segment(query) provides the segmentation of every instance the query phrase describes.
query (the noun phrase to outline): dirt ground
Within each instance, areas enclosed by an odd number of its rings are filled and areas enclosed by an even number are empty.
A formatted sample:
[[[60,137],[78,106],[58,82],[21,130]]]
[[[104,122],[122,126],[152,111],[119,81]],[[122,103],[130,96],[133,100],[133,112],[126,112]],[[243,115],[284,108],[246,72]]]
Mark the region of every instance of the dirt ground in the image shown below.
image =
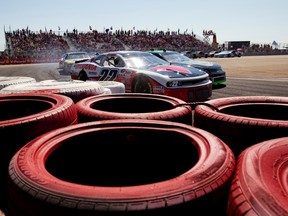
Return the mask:
[[[288,55],[277,55],[273,56],[246,56],[230,58],[202,58],[198,60],[214,62],[220,64],[225,71],[227,76],[231,77],[260,78],[288,78]]]

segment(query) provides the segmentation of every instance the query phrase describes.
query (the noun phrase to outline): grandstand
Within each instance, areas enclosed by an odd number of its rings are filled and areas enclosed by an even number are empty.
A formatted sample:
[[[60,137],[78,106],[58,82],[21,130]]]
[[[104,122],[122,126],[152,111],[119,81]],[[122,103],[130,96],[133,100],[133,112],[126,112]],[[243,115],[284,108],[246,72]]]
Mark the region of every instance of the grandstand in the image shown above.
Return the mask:
[[[5,33],[6,50],[0,55],[0,59],[14,58],[18,59],[23,58],[60,58],[65,53],[69,51],[83,51],[95,53],[96,52],[101,53],[101,52],[121,50],[137,50],[162,49],[173,50],[181,52],[186,51],[198,51],[209,52],[213,50],[222,49],[226,47],[223,45],[218,46],[216,39],[216,35],[213,31],[210,35],[210,31],[206,34],[203,33],[204,38],[193,33],[190,34],[186,32],[183,33],[170,31],[164,31],[130,30],[126,31],[122,30],[111,30],[100,32],[93,30],[86,32],[78,32],[76,28],[72,32],[47,31],[34,32],[27,28],[25,29],[17,30],[6,32]],[[251,45],[242,47],[246,55],[275,54],[288,54],[288,49],[280,50],[270,45],[266,45],[252,44]],[[213,37],[213,42],[211,43],[207,38],[212,35]]]
[[[153,32],[144,30],[136,31],[131,30],[127,31],[120,30],[100,32],[95,31],[83,32],[79,32],[75,29],[71,32],[62,32],[62,35],[58,33],[58,34],[50,30],[49,32],[33,32],[28,29],[23,29],[10,32],[5,32],[6,48],[6,54],[8,57],[25,58],[36,58],[59,57],[64,53],[68,51],[73,51],[102,52],[118,50],[148,50],[152,48],[157,49],[169,49],[178,51],[193,50],[200,50],[207,51],[211,50],[211,45],[199,39],[197,39],[195,34],[181,34],[177,32],[163,31]]]

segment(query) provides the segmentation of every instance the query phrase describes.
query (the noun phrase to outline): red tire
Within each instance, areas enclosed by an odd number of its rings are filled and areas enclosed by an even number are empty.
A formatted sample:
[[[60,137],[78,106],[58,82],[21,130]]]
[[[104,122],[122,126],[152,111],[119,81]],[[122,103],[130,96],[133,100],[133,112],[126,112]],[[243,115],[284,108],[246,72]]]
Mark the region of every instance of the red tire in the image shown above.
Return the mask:
[[[288,137],[279,138],[265,141],[250,147],[241,153],[237,162],[237,169],[231,186],[228,204],[228,216],[253,215],[288,215],[288,201],[287,197],[288,193],[287,175],[288,165]]]
[[[163,121],[128,119],[130,120],[117,120],[97,121],[65,127],[46,134],[29,143],[18,151],[10,162],[9,173],[10,178],[9,193],[9,199],[13,208],[11,214],[13,216],[14,209],[18,210],[17,216],[27,215],[35,216],[67,215],[71,216],[78,215],[155,215],[172,213],[172,215],[188,215],[200,209],[204,214],[210,211],[216,214],[220,212],[220,206],[224,206],[226,212],[229,189],[235,166],[235,159],[231,149],[215,136],[205,131],[183,124]]]
[[[76,103],[78,114],[79,122],[86,122],[98,120],[127,119],[136,119],[159,120],[164,120],[188,124],[188,125],[192,125],[192,110],[191,106],[186,104],[186,102],[176,98],[163,95],[139,93],[126,93],[122,94],[117,94],[105,95],[93,97],[86,98]]]
[[[78,123],[77,111],[75,105],[71,99],[65,96],[55,94],[40,94],[24,93],[22,94],[18,94],[0,95],[0,135],[1,139],[0,152],[0,176],[2,176],[0,179],[0,207],[5,211],[6,205],[2,208],[1,204],[5,202],[6,198],[4,195],[5,185],[5,180],[4,176],[7,175],[9,162],[15,153],[28,142],[46,132],[62,127]]]
[[[17,146],[17,150],[29,141],[48,131],[58,128],[78,123],[77,110],[72,100],[68,97],[62,95],[50,94],[18,93],[20,94],[8,94],[0,95],[0,117],[1,115],[0,127],[1,139],[11,144],[1,145],[2,148],[11,148],[13,142],[13,146]]]
[[[237,97],[223,98],[206,101],[209,106],[203,105],[197,105],[194,114],[194,126],[201,128],[212,133],[222,139],[234,152],[235,156],[238,156],[241,151],[254,144],[267,140],[275,138],[287,136],[288,132],[288,97],[260,96],[247,96],[245,97]]]

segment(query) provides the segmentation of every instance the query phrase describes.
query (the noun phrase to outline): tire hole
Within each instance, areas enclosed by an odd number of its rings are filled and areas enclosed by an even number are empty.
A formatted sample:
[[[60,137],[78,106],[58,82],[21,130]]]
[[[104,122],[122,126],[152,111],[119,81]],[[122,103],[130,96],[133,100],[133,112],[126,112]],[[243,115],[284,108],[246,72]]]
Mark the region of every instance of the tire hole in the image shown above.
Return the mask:
[[[86,185],[99,186],[127,186],[148,184],[168,180],[184,173],[195,165],[198,160],[198,152],[189,138],[180,133],[157,130],[142,129],[138,130],[134,129],[116,128],[118,129],[100,131],[72,137],[68,139],[52,152],[48,158],[45,165],[47,170],[56,177],[65,181]]]

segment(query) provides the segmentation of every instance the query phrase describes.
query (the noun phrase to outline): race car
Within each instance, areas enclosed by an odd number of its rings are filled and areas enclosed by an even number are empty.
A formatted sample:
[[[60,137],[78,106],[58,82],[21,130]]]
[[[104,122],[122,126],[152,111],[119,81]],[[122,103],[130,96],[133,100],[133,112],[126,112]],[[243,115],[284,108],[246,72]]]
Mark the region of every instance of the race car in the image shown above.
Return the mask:
[[[70,52],[63,54],[59,61],[59,69],[63,69],[64,72],[69,72],[71,65],[75,63],[77,61],[83,60],[84,61],[89,60],[91,59],[90,55],[86,52],[74,51],[76,52]]]
[[[242,53],[237,51],[238,50],[225,50],[223,51],[222,51],[218,53],[217,53],[213,56],[216,58],[222,58],[237,57],[241,57],[242,55]]]
[[[209,76],[206,72],[190,66],[184,66],[172,65],[148,52],[140,51],[114,51],[112,52],[102,53],[88,61],[76,63],[72,65],[70,72],[72,79],[104,81],[115,81],[122,82],[125,86],[125,92],[132,93],[139,93],[160,94],[175,97],[183,100],[187,102],[196,101],[204,101],[212,95],[212,83]]]
[[[150,50],[149,52],[173,65],[189,65],[202,70],[208,73],[209,75],[210,80],[212,81],[212,85],[217,85],[226,82],[226,73],[219,64],[214,63],[206,61],[196,60],[193,59],[186,56],[185,55],[175,51],[161,50]]]

